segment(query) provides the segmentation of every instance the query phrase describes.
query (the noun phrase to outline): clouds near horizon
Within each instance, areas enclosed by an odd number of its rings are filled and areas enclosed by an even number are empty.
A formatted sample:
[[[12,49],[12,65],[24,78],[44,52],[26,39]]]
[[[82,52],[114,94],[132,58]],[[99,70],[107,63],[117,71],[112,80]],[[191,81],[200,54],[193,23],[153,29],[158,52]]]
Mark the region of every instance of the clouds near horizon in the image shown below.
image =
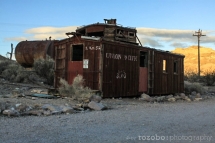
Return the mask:
[[[166,29],[148,28],[140,27],[142,28],[137,28],[138,33],[137,33],[139,38],[141,39],[142,45],[146,45],[151,47],[164,47],[164,45],[167,45],[173,48],[180,47],[184,47],[191,46],[188,44],[197,44],[197,37],[192,35],[196,33],[195,32],[194,30],[184,30]],[[215,44],[215,35],[214,37],[215,31],[210,30],[212,31],[202,31],[207,35],[203,37],[202,35],[201,40],[201,42],[204,43],[211,44]]]
[[[166,48],[166,46],[174,48],[181,47],[186,47],[192,45],[196,45],[197,43],[197,37],[192,35],[196,33],[195,32],[194,30],[186,30],[168,29],[148,28],[142,27],[138,27],[140,28],[136,28],[138,33],[137,34],[143,46],[146,46],[154,48]],[[57,27],[45,26],[47,27],[41,27],[31,28],[24,31],[22,36],[16,37],[8,37],[3,40],[8,41],[14,41],[18,42],[28,40],[28,41],[33,40],[43,40],[48,39],[51,35],[52,39],[54,39],[58,40],[63,39],[68,37],[64,33],[76,31],[77,27],[78,26]],[[201,37],[201,41],[202,43],[211,44],[215,44],[215,32],[214,30],[208,31],[204,31],[202,33],[207,35],[203,37]]]
[[[65,33],[70,32],[72,32],[76,30],[77,26],[69,26],[67,27],[40,27],[28,29],[23,32],[24,33],[22,34],[26,36],[14,37],[10,37],[3,39],[6,41],[14,41],[18,42],[28,40],[28,41],[33,40],[43,40],[48,39],[51,35],[52,39],[54,39],[58,40],[63,39],[68,37],[65,34]]]

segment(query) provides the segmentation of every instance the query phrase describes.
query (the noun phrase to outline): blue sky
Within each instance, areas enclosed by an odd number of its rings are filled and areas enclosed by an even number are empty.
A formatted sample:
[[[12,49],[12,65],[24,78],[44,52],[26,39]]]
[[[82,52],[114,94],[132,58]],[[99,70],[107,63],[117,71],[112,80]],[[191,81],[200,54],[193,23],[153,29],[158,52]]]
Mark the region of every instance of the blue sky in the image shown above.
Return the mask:
[[[113,18],[117,19],[117,23],[123,25],[123,26],[136,27],[138,31],[138,36],[144,46],[147,46],[163,50],[173,50],[177,47],[186,47],[194,45],[197,45],[197,37],[191,36],[199,29],[201,29],[203,34],[208,35],[201,38],[201,46],[215,48],[215,25],[214,10],[215,0],[101,0],[24,0],[0,0],[0,54],[6,57],[6,53],[10,51],[11,42],[15,47],[20,41],[27,40],[44,40],[50,36],[54,39],[59,39],[68,38],[64,33],[74,31],[79,26],[90,24],[98,22],[103,23],[104,18],[108,19]]]

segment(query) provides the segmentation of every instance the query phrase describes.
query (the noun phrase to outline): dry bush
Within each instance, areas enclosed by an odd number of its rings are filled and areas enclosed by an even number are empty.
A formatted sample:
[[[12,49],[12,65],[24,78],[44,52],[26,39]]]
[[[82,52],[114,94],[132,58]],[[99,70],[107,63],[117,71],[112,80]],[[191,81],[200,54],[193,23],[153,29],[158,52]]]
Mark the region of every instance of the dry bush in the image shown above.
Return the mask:
[[[199,73],[193,72],[185,72],[184,79],[185,80],[191,82],[198,82],[200,80],[198,74]]]
[[[79,75],[78,75],[74,78],[72,86],[68,84],[68,82],[63,79],[60,79],[61,88],[60,86],[59,90],[59,93],[63,96],[71,97],[76,100],[81,101],[83,101],[89,99],[92,95],[93,94],[91,89],[87,87],[84,87],[84,81],[83,76]]]
[[[205,71],[203,74],[205,75],[202,77],[202,81],[208,86],[212,86],[214,84],[215,80],[215,70],[211,71]]]
[[[2,73],[2,77],[7,80],[13,82],[28,82],[28,77],[29,75],[26,71],[25,73],[25,69],[23,67],[16,63],[10,63]]]
[[[2,73],[8,66],[9,65],[12,63],[8,60],[1,60],[0,63],[0,74],[2,74]]]
[[[60,81],[60,85],[61,85],[58,90],[59,90],[59,92],[62,96],[69,97],[73,97],[75,93],[72,85],[69,85],[67,81],[61,78]]]
[[[34,83],[36,82],[36,83],[40,82],[38,83],[44,83],[48,80],[44,78],[39,76],[39,75],[34,72],[29,72],[29,80]]]
[[[52,59],[48,58],[47,60],[40,59],[35,61],[35,65],[34,70],[37,72],[32,72],[32,70],[29,70],[22,67],[22,66],[15,62],[13,62],[9,60],[5,60],[0,62],[0,73],[3,78],[9,81],[14,82],[22,83],[31,82],[42,82],[50,84],[53,84],[54,78],[54,62]]]
[[[47,56],[47,58],[45,59],[39,59],[35,60],[33,67],[33,68],[38,75],[43,78],[47,80],[44,82],[50,85],[53,85],[54,79],[54,60],[51,58]]]
[[[196,91],[197,93],[204,94],[206,93],[206,89],[199,83],[193,83],[186,81],[184,83],[184,87],[185,93],[186,93],[190,94],[191,92]]]

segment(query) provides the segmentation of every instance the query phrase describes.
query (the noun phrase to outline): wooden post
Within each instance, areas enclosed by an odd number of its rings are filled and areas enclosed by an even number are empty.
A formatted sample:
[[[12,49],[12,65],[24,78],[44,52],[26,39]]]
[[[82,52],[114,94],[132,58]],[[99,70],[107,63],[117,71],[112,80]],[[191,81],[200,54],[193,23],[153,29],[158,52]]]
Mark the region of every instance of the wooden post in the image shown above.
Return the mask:
[[[11,42],[11,51],[10,56],[10,60],[12,60],[13,50],[13,44]]]

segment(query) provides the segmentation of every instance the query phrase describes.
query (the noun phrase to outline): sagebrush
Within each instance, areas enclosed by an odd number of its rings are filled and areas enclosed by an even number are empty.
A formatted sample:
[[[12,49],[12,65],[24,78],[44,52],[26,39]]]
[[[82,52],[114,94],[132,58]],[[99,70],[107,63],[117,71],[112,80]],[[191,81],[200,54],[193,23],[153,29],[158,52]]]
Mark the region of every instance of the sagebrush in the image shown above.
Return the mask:
[[[185,81],[194,82],[198,82],[200,80],[197,72],[186,72],[185,76],[184,74],[184,79]]]
[[[215,70],[211,71],[206,71],[202,74],[204,74],[202,77],[202,81],[208,86],[212,86],[215,82]]]
[[[0,61],[0,73],[1,75],[3,71],[7,69],[8,65],[10,65],[12,63],[8,60],[4,60]]]
[[[0,75],[5,79],[12,82],[24,83],[29,82],[42,82],[46,83],[50,85],[53,85],[54,79],[54,60],[49,57],[46,58],[48,59],[41,59],[35,60],[34,64],[33,65],[33,70],[31,69],[27,69],[23,67],[19,64],[15,62],[12,62],[8,60],[0,61]]]
[[[34,61],[33,68],[38,75],[43,78],[47,80],[44,82],[50,85],[53,85],[54,79],[54,63],[55,63],[53,59],[47,56],[47,58],[45,59],[38,59]]]
[[[84,81],[83,76],[79,75],[77,75],[74,79],[72,84],[70,86],[67,81],[63,79],[60,79],[60,82],[61,86],[59,88],[59,93],[63,96],[71,97],[76,100],[81,101],[83,101],[89,99],[92,95],[93,94],[91,89],[87,87],[84,86]]]
[[[24,82],[28,82],[28,79],[29,75],[26,71],[25,73],[25,69],[17,63],[9,63],[5,68],[3,72],[2,73],[2,77],[7,80],[13,82],[17,82],[19,83]]]
[[[196,93],[205,94],[206,93],[206,89],[199,83],[193,83],[186,81],[184,83],[184,87],[185,93],[190,94],[194,91],[198,92]]]
[[[199,82],[205,84],[203,85],[212,86],[215,82],[215,70],[211,71],[207,70],[209,71],[202,72],[201,76],[199,77],[197,72],[186,72],[186,74],[184,76],[184,80],[187,81],[194,83],[195,82]]]

